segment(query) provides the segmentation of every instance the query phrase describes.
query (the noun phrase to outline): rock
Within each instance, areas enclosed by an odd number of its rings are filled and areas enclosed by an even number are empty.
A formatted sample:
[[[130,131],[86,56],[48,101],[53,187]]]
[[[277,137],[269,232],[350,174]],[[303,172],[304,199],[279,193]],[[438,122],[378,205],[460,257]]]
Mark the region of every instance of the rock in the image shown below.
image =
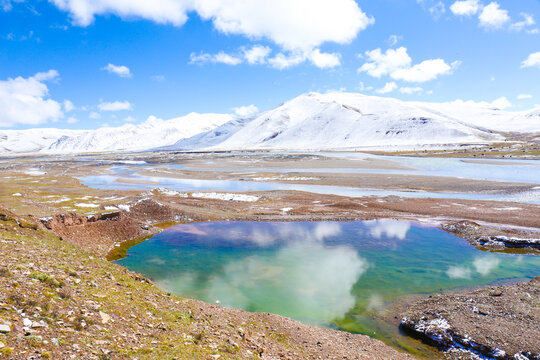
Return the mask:
[[[6,345],[2,342],[0,342],[0,349],[4,348],[5,346]]]
[[[9,333],[11,330],[10,326],[5,324],[0,324],[0,333]]]
[[[99,314],[101,318],[102,324],[104,324],[108,323],[111,319],[110,315],[107,314],[101,311],[100,310]]]
[[[24,318],[23,321],[23,326],[26,327],[30,327],[32,325],[32,321],[30,319],[26,318]]]
[[[45,324],[40,322],[33,322],[31,326],[31,328],[40,328],[45,327]]]
[[[491,296],[497,297],[502,296],[502,291],[500,290],[493,290],[488,294]]]

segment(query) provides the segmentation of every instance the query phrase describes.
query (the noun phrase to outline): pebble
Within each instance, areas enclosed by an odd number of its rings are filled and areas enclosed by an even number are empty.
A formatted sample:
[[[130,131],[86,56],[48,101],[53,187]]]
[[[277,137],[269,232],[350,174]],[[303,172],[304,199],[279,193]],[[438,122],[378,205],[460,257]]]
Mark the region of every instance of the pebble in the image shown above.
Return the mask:
[[[9,333],[11,330],[9,325],[1,324],[0,327],[0,333]]]
[[[32,325],[32,321],[30,319],[26,318],[24,318],[23,321],[23,325],[26,327],[30,327]]]
[[[2,342],[0,342],[0,349],[4,348],[5,346],[6,345]]]
[[[99,314],[101,318],[102,322],[102,324],[105,324],[111,320],[111,317],[107,314],[101,311],[100,310]]]

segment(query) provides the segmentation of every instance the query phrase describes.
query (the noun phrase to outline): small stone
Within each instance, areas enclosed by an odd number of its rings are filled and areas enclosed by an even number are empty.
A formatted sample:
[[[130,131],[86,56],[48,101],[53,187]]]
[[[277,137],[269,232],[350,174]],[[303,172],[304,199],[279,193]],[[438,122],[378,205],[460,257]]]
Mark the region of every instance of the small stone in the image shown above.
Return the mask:
[[[23,321],[23,326],[28,327],[30,327],[32,325],[32,321],[30,319],[26,318],[24,318]]]
[[[105,324],[111,320],[111,319],[110,315],[107,314],[101,311],[100,310],[99,314],[101,318],[102,322],[102,324]]]
[[[40,322],[33,322],[31,326],[33,328],[40,328],[45,327],[45,324]]]
[[[10,326],[5,324],[0,324],[0,333],[9,333],[11,330]]]
[[[5,346],[6,345],[2,342],[0,342],[0,349],[4,348]]]
[[[497,297],[502,296],[502,291],[500,290],[493,290],[488,294],[491,296]]]

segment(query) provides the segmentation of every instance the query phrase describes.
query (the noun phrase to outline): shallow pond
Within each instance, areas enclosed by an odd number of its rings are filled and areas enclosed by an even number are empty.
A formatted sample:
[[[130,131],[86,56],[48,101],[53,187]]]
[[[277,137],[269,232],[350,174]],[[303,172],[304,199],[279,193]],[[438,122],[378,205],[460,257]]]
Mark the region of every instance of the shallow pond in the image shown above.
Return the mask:
[[[540,258],[527,255],[482,252],[469,245],[466,241],[434,227],[404,221],[384,220],[373,221],[280,223],[276,222],[213,222],[184,224],[173,227],[130,249],[127,257],[116,262],[152,279],[159,287],[183,297],[195,298],[209,302],[219,301],[222,305],[251,311],[276,313],[308,323],[372,335],[394,345],[425,356],[429,353],[426,347],[399,334],[396,325],[383,320],[379,314],[392,302],[406,295],[434,293],[442,290],[490,284],[501,281],[532,278],[540,273]]]

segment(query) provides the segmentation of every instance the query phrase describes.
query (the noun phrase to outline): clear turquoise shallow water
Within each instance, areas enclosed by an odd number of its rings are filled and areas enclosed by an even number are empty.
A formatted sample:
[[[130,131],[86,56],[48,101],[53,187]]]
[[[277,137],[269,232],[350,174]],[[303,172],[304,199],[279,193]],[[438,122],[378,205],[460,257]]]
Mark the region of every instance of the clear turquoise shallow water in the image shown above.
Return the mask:
[[[384,219],[375,221],[337,222],[299,222],[295,223],[263,222],[213,222],[184,224],[173,227],[130,249],[127,257],[116,262],[152,279],[159,287],[183,297],[195,298],[209,302],[219,301],[222,305],[251,311],[276,313],[308,323],[368,334],[402,347],[417,346],[399,336],[396,325],[387,323],[378,315],[392,302],[409,294],[425,294],[462,287],[471,287],[509,280],[531,278],[540,274],[540,258],[527,255],[482,252],[469,245],[466,241],[433,227],[402,221]]]

